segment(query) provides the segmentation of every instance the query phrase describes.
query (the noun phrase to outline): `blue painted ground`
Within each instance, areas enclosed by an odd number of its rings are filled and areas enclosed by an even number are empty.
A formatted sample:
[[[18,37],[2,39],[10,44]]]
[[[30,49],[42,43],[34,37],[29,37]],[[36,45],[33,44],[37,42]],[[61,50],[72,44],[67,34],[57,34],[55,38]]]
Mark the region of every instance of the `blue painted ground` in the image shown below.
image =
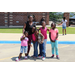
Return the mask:
[[[20,44],[22,42],[20,41],[0,41],[0,44]],[[58,44],[75,44],[75,41],[58,41]],[[50,41],[47,41],[47,44],[50,44]]]

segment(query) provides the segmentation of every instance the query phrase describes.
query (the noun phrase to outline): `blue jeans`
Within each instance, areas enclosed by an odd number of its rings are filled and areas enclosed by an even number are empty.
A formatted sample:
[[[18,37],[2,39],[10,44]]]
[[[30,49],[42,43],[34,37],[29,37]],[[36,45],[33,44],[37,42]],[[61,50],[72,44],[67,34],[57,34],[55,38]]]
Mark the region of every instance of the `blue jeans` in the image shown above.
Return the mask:
[[[67,27],[62,25],[62,28],[65,29],[67,29],[65,28]]]
[[[46,54],[46,47],[47,39],[44,39],[44,48]]]
[[[40,44],[39,44],[40,56],[41,56],[45,57],[45,52],[44,47],[44,43]]]
[[[27,53],[28,46],[21,46],[20,50],[20,54],[21,52],[22,54],[24,49],[24,53]]]
[[[36,42],[32,45],[34,45],[34,56],[37,57],[38,57],[38,42]]]
[[[51,42],[52,49],[52,53],[54,56],[54,47],[56,51],[56,55],[58,55],[58,40],[54,41],[56,42]]]

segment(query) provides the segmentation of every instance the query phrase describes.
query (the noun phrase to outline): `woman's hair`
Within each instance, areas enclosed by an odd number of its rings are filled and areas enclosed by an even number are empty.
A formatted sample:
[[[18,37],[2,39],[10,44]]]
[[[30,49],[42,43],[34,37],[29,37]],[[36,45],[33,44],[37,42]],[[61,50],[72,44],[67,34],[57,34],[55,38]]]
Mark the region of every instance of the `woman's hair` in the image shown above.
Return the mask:
[[[28,18],[30,18],[30,16],[34,17],[32,16],[34,15],[29,15]]]

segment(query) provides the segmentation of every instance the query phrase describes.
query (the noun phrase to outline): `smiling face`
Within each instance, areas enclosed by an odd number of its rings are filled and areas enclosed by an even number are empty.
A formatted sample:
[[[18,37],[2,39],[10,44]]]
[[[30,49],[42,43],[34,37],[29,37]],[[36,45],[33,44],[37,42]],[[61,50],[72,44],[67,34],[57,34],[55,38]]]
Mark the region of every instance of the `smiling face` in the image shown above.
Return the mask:
[[[25,36],[27,37],[28,36],[28,32],[25,32]]]
[[[37,31],[36,29],[35,34],[38,35],[39,33],[38,29]]]
[[[42,22],[42,27],[45,28],[46,24],[45,22]]]
[[[33,20],[33,16],[29,16],[29,21],[32,22]]]

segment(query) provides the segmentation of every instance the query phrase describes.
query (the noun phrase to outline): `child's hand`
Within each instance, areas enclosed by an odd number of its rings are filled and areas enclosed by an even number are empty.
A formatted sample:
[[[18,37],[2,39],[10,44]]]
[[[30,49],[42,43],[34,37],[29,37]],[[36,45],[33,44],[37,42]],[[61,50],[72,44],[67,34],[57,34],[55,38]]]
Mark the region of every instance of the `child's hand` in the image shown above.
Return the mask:
[[[44,41],[41,41],[41,45],[43,42]]]
[[[25,38],[25,35],[22,36]]]
[[[32,45],[29,46],[32,47]]]

